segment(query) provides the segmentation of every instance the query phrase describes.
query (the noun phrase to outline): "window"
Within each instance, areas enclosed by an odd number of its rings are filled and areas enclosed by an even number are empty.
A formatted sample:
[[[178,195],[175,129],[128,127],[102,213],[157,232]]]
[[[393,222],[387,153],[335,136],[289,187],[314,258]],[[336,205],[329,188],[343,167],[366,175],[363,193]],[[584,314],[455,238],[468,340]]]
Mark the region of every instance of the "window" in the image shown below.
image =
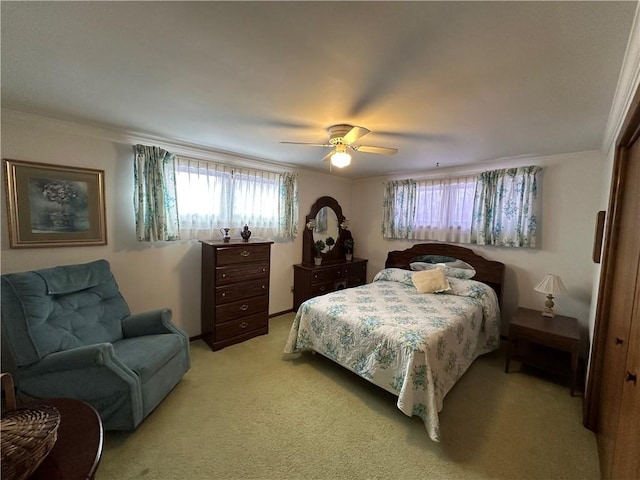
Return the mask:
[[[476,177],[464,177],[455,179],[390,181],[385,186],[383,233],[384,238],[398,238],[447,241],[451,242],[468,243],[470,239]]]
[[[537,174],[542,170],[539,166],[524,167],[483,172],[477,176],[452,179],[416,181],[412,180],[392,181],[385,183],[385,195],[383,205],[383,238],[434,240],[461,243],[475,243],[481,245],[495,245],[511,247],[534,247],[537,227]]]
[[[470,238],[476,178],[472,176],[454,179],[430,180],[416,181],[416,203],[413,228],[408,238],[465,243],[469,243]]]
[[[205,240],[219,238],[221,228],[240,229],[249,224],[256,238],[287,240],[297,237],[298,205],[297,182],[295,174],[285,172],[280,174],[252,169],[233,167],[212,162],[181,158],[159,147],[134,145],[134,204],[137,240],[143,242],[168,241],[187,239]]]
[[[241,229],[247,223],[256,237],[266,238],[282,236],[280,214],[282,202],[287,200],[281,198],[282,175],[277,173],[227,166],[206,161],[178,158],[176,176],[177,207],[180,223],[180,235],[182,239],[210,239],[219,237],[221,228]]]

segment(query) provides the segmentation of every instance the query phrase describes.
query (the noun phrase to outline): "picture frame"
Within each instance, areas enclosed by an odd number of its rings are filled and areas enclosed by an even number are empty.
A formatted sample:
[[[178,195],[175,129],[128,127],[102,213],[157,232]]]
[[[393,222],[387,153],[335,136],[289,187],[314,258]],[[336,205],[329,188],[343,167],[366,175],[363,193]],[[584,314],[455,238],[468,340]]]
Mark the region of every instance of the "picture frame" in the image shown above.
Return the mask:
[[[93,169],[7,159],[3,159],[5,179],[10,248],[93,246],[107,244],[104,185],[104,171]]]
[[[594,263],[601,263],[601,255],[603,240],[603,236],[605,223],[606,211],[598,211],[596,218],[596,225],[594,237],[594,243],[592,255],[592,259]]]

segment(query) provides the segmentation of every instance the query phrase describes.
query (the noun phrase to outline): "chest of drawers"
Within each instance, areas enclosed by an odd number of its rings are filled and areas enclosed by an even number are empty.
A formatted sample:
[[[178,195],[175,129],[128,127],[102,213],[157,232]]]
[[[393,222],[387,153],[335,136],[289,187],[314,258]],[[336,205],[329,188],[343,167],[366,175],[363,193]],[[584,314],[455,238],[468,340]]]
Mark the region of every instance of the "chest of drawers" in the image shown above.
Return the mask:
[[[247,340],[256,336],[268,333],[269,284],[271,242],[233,242],[227,243],[202,241],[201,323],[202,338],[215,351],[227,346]]]
[[[317,266],[302,264],[294,265],[294,310],[297,310],[301,303],[310,298],[345,288],[366,284],[366,272],[367,260],[355,258],[351,261],[347,261]]]

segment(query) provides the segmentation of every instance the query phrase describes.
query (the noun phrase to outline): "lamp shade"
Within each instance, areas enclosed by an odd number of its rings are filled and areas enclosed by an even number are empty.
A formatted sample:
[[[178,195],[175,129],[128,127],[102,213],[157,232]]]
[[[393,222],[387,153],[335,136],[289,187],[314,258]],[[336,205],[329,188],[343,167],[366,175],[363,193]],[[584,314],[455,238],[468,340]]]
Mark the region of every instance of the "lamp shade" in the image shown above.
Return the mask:
[[[554,295],[558,294],[562,294],[566,293],[566,289],[562,281],[558,275],[548,274],[535,286],[534,290],[542,293]]]

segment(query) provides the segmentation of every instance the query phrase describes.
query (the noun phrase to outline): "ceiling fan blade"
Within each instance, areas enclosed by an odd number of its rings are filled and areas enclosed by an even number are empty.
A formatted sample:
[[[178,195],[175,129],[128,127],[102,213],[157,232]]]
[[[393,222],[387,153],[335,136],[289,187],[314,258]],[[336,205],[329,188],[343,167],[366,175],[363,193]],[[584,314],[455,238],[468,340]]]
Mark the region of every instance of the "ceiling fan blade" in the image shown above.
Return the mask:
[[[301,142],[294,142],[282,141],[278,143],[285,144],[291,144],[304,145],[322,147],[333,147],[333,145],[329,144],[320,144]]]
[[[393,148],[373,146],[361,145],[352,145],[351,147],[356,151],[368,153],[385,154],[389,155],[393,155],[397,153],[398,149]]]
[[[328,161],[332,158],[331,157],[335,152],[335,150],[331,150],[322,160],[323,162]]]
[[[371,132],[369,130],[363,127],[354,126],[347,134],[343,136],[342,142],[348,145],[353,143],[364,136]]]

